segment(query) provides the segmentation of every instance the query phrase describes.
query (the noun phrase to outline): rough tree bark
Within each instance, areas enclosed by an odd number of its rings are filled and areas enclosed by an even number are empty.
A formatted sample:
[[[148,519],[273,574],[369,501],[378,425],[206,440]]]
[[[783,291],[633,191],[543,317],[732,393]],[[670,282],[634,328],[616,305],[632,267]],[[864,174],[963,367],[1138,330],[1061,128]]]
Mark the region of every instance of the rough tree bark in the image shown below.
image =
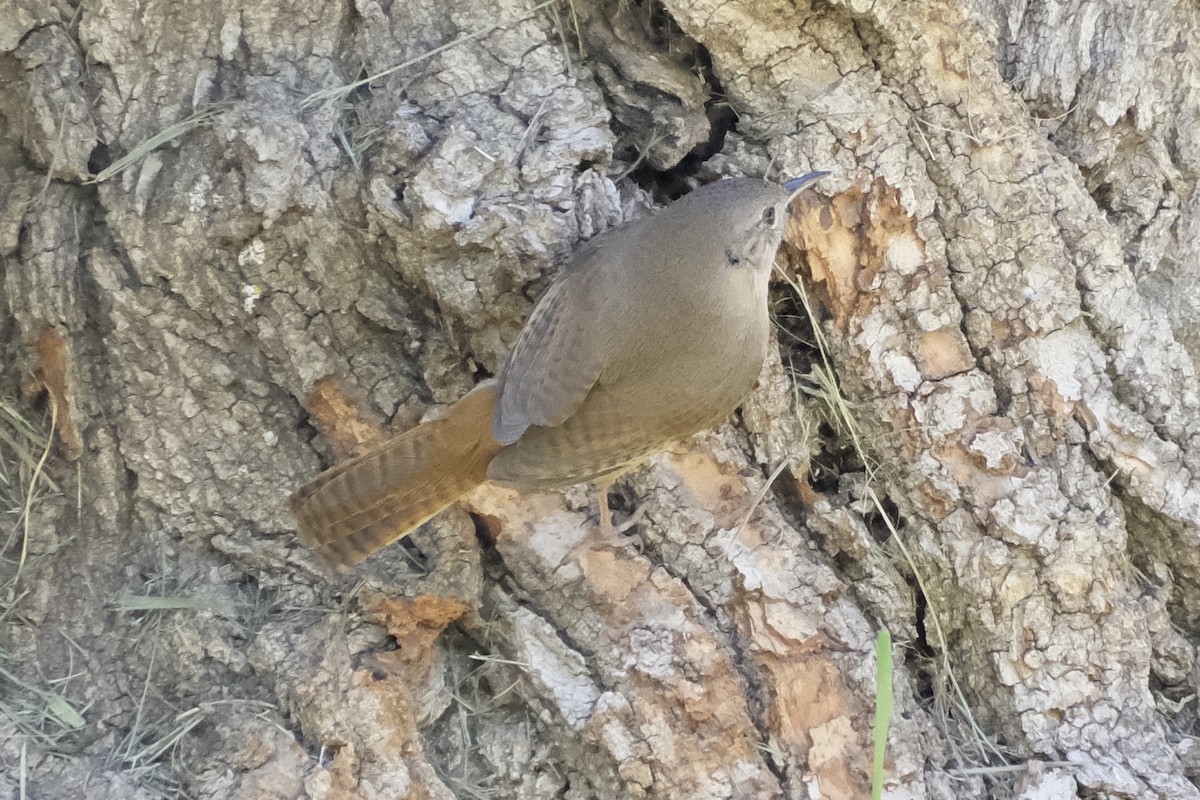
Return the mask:
[[[1200,289],[1198,6],[1125,0],[628,1],[332,0],[163,4],[120,0],[8,0],[0,10],[0,317],[4,396],[56,411],[53,486],[12,527],[0,569],[0,797],[353,798],[860,798],[868,794],[876,629],[896,635],[896,705],[887,758],[887,797],[1197,797],[1197,646],[1200,611]],[[798,390],[822,364],[792,287],[779,283],[780,349],[737,418],[630,475],[619,492],[642,521],[627,537],[599,538],[585,491],[521,498],[489,488],[350,575],[328,583],[292,537],[286,495],[323,466],[457,398],[497,365],[548,275],[576,243],[679,191],[677,182],[737,173],[787,175],[818,168],[833,172],[799,208],[782,260],[810,296],[844,398],[841,415]],[[130,166],[98,184],[86,179],[130,153]],[[185,119],[181,134],[153,150],[143,145]],[[314,95],[410,63],[342,94]],[[756,504],[775,465],[791,465]],[[56,698],[82,712],[78,729]]]

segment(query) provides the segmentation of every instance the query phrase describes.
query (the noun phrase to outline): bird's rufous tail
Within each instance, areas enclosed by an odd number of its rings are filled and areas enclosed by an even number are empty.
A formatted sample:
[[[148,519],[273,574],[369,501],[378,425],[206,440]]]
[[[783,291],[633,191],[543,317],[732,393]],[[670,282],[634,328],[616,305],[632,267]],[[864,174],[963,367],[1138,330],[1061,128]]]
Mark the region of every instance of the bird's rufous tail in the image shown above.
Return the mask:
[[[295,492],[290,499],[291,509],[299,524],[298,535],[327,562],[339,571],[355,564],[396,539],[401,538],[487,479],[487,466],[501,447],[490,435],[495,398],[492,384],[478,387],[455,404],[443,418],[419,425],[362,455],[331,468]]]

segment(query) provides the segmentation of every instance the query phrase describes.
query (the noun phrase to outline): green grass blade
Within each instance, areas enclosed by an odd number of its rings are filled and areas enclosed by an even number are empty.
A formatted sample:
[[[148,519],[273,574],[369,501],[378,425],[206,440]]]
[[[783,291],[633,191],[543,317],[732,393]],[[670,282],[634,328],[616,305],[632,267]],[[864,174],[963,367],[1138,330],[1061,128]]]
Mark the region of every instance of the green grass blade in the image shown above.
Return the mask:
[[[889,728],[893,710],[893,670],[891,637],[888,629],[881,629],[878,635],[876,646],[877,670],[877,689],[876,712],[873,736],[874,740],[874,757],[872,787],[872,800],[881,800],[884,780],[884,766]]]
[[[152,596],[123,594],[114,609],[120,613],[130,613],[144,611],[209,610],[228,615],[233,614],[235,610],[230,602],[217,598],[170,596]]]
[[[64,726],[73,729],[79,729],[85,726],[86,722],[83,716],[62,696],[56,693],[38,692],[46,703],[49,710]]]
[[[0,666],[0,676],[24,691],[41,699],[47,706],[42,716],[50,715],[66,728],[75,729],[82,728],[86,723],[84,718],[69,702],[66,698],[55,692],[40,689],[25,682],[16,675]]]

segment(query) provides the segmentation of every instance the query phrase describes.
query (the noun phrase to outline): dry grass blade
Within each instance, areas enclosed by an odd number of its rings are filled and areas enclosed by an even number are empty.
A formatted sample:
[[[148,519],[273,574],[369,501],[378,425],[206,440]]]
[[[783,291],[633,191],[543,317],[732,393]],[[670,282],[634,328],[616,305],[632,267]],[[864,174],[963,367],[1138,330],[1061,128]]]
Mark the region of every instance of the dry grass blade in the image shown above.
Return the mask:
[[[143,694],[135,725],[109,757],[110,766],[121,770],[128,774],[141,786],[166,797],[188,797],[179,778],[180,767],[175,756],[183,739],[212,716],[231,706],[243,706],[258,707],[265,711],[276,708],[272,704],[261,701],[235,699],[203,703],[156,723],[146,725],[143,715],[145,698]]]
[[[114,609],[119,613],[129,613],[145,611],[198,610],[209,610],[228,615],[232,614],[235,610],[232,604],[220,598],[169,596],[158,596],[125,594],[121,596]]]
[[[821,368],[812,370],[815,388],[808,388],[806,392],[823,400],[831,411],[830,417],[840,432],[848,436],[867,471],[869,480],[874,477],[875,464],[863,442],[856,417],[840,390],[829,355],[829,348],[818,318],[804,287],[776,265],[776,271],[793,289],[801,301],[811,325],[819,354],[822,360]]]
[[[32,453],[45,448],[49,433],[37,428],[24,417],[15,404],[5,399],[0,399],[0,491],[14,483],[10,476],[7,462],[10,456],[21,465],[32,469],[37,463]]]
[[[57,418],[57,410],[53,403],[47,429],[42,432],[21,414],[14,403],[0,400],[0,515],[11,520],[11,525],[5,522],[2,527],[8,529],[0,544],[0,551],[7,552],[19,538],[20,546],[13,573],[5,578],[0,589],[4,590],[3,602],[7,607],[15,603],[19,578],[27,558],[31,519],[35,507],[45,496],[47,490],[58,492],[58,486],[46,476],[44,469],[52,449],[54,428]]]
[[[117,744],[108,757],[108,767],[125,771],[139,786],[166,798],[189,798],[180,779],[180,766],[174,758],[183,739],[201,724],[217,713],[227,713],[231,707],[249,707],[261,709],[260,713],[277,708],[273,704],[259,700],[235,699],[204,702],[184,711],[152,721],[147,706],[153,674],[156,650],[152,650],[133,722],[123,739]]]
[[[940,622],[940,614],[935,604],[935,596],[930,593],[926,585],[923,574],[873,488],[867,485],[866,490],[877,512],[900,549],[927,602],[926,620],[932,623],[928,627],[936,636],[935,648],[939,654],[943,678],[947,680],[955,695],[957,707],[978,742],[1003,762],[1008,763],[1005,757],[978,724],[972,712],[949,660],[949,647]]]
[[[782,460],[772,472],[739,521],[730,529],[729,542],[735,541],[743,528],[753,516],[758,507],[783,471],[791,466],[795,460],[794,456]]]
[[[35,473],[39,458],[35,454],[45,450],[49,443],[51,433],[50,429],[41,430],[25,418],[15,403],[0,397],[0,513],[14,513],[25,505],[25,491],[30,485],[30,477]],[[59,491],[59,486],[43,473],[40,479],[53,491]]]
[[[22,730],[47,744],[53,745],[64,733],[82,728],[86,723],[82,714],[61,694],[36,687],[24,681],[17,675],[0,666],[0,675],[11,687],[5,694],[13,705],[4,705],[0,707]]]
[[[828,353],[827,341],[804,287],[778,266],[777,271],[797,294],[809,318],[822,360],[821,368],[812,371],[815,386],[807,392],[822,400],[828,407],[830,416],[840,433],[849,438],[866,472],[866,491],[879,517],[887,528],[926,600],[926,614],[927,628],[933,639],[931,643],[939,654],[939,678],[947,683],[953,694],[955,707],[962,716],[975,740],[977,751],[990,753],[1004,764],[1009,761],[977,723],[950,662],[949,646],[943,630],[936,596],[929,591],[922,571],[871,484],[875,482],[878,465],[864,444],[860,426],[851,408],[840,391]]]
[[[21,748],[19,758],[19,796],[20,800],[26,800],[26,791],[27,771],[28,767],[27,760],[27,741],[23,740],[21,743]]]
[[[36,490],[50,452],[53,441],[52,436],[47,436],[45,446],[30,478],[19,522],[22,531],[20,555],[13,575],[6,586],[15,587],[18,581],[22,570],[27,560],[30,534],[29,528],[33,505],[37,494]],[[55,430],[57,421],[57,406],[51,398],[51,420],[50,431]]]
[[[324,101],[340,99],[360,88],[401,70],[419,63],[459,45],[482,38],[496,31],[530,18],[542,9],[560,1],[558,0],[545,0],[523,15],[510,20],[504,21],[475,32],[461,36],[449,42],[368,77],[341,86],[319,91],[309,95],[300,102],[300,108],[305,109]]]
[[[60,491],[44,472],[52,446],[55,415],[53,406],[43,429],[24,416],[16,402],[9,398],[0,398],[0,516],[8,533],[0,539],[0,549],[7,551],[20,539],[19,556],[5,564],[14,570],[3,582],[0,600],[0,622],[5,622],[27,592],[19,591],[18,581],[27,556],[31,519],[38,503],[46,497],[47,491]],[[49,750],[54,750],[67,734],[84,726],[85,722],[81,712],[62,694],[33,685],[5,667],[0,665],[0,712],[9,718],[21,733]],[[11,661],[9,656],[0,650],[0,660]]]
[[[198,112],[170,126],[139,144],[132,150],[83,183],[88,184],[98,184],[118,175],[139,161],[152,151],[213,119],[217,115],[213,109],[207,109]]]

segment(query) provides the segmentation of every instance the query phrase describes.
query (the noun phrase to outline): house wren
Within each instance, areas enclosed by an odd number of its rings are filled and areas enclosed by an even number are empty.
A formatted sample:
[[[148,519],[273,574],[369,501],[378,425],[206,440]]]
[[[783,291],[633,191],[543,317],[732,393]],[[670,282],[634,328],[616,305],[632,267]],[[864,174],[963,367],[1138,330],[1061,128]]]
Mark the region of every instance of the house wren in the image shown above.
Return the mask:
[[[346,568],[409,532],[486,480],[525,490],[553,488],[588,481],[603,483],[682,438],[719,423],[755,385],[769,343],[768,278],[786,225],[790,200],[805,186],[827,173],[814,172],[779,186],[755,179],[726,179],[700,188],[651,216],[614,228],[584,243],[539,300],[496,379],[481,383],[439,419],[417,426],[364,455],[335,466],[298,490],[290,499],[301,537],[335,568]],[[603,518],[607,500],[600,497]]]

